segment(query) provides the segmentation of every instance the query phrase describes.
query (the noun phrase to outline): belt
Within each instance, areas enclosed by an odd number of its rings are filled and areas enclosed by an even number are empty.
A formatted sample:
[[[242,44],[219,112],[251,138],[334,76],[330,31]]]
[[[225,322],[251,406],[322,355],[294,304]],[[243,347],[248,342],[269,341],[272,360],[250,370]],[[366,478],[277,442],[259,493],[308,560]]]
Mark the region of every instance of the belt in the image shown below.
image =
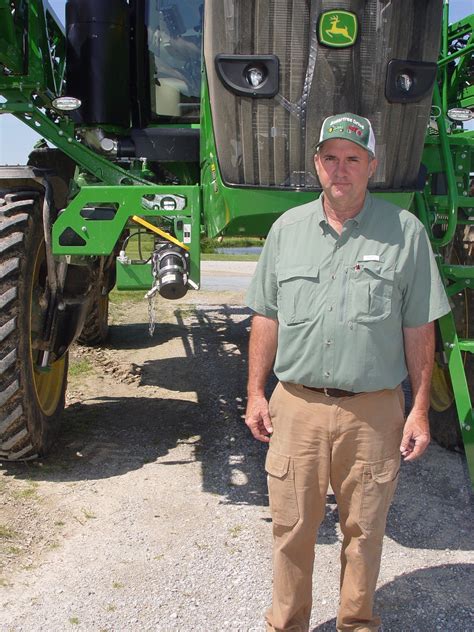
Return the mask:
[[[325,387],[321,388],[305,386],[303,385],[305,389],[324,394],[327,397],[333,397],[337,398],[346,397],[351,397],[360,394],[360,393],[339,389],[333,388],[327,388]]]

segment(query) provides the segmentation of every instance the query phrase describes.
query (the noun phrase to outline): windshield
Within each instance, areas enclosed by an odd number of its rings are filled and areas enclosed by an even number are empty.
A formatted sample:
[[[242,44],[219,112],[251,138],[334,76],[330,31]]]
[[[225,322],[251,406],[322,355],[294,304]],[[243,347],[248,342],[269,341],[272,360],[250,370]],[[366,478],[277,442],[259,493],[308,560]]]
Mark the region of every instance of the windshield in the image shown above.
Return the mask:
[[[201,69],[201,52],[203,0],[148,0],[147,8],[148,47],[150,52],[151,94],[153,117],[165,118],[170,122],[181,122],[190,123],[199,122],[199,112]]]

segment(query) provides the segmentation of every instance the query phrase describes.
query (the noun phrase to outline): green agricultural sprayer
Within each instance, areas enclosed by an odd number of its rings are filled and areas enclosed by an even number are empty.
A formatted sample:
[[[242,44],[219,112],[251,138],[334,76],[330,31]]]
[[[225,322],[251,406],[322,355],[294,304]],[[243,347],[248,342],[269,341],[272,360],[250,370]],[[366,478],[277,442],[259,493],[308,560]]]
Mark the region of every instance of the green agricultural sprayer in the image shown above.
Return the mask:
[[[474,482],[474,419],[469,387],[473,375],[472,294],[469,290],[474,281],[474,132],[464,129],[474,114],[474,14],[450,26],[448,1],[435,0],[68,0],[65,29],[44,0],[0,0],[0,113],[10,113],[44,138],[31,152],[27,166],[0,167],[0,457],[7,459],[28,459],[48,451],[64,404],[70,346],[77,338],[84,344],[101,344],[107,335],[108,295],[112,288],[145,290],[149,300],[179,298],[200,286],[200,237],[266,235],[273,221],[285,210],[320,195],[312,158],[322,118],[337,112],[354,111],[371,119],[377,136],[379,166],[370,186],[373,192],[414,211],[427,228],[454,310],[438,322],[437,362],[433,383],[432,431],[438,441],[450,448],[464,446]]]

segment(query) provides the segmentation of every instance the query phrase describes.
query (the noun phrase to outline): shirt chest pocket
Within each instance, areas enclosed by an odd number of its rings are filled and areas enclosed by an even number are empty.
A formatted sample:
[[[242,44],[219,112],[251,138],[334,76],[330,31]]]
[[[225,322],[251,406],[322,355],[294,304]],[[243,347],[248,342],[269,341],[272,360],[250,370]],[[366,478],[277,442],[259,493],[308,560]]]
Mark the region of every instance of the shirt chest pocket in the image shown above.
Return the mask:
[[[277,271],[278,289],[278,308],[279,316],[287,325],[294,325],[314,319],[317,300],[317,295],[319,288],[319,266],[315,265],[299,265],[297,266],[285,267]]]
[[[349,306],[349,320],[356,322],[369,324],[386,319],[391,315],[394,289],[394,270],[383,266],[383,263],[375,262],[365,262],[356,265],[349,270],[349,291],[350,295]]]

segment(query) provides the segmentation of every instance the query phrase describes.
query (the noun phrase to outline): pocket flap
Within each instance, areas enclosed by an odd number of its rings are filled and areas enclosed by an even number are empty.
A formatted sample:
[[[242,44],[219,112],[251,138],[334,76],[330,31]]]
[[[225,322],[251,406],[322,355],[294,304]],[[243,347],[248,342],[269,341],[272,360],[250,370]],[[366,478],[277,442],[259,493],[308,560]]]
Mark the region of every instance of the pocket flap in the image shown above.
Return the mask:
[[[400,457],[395,457],[383,461],[371,464],[370,469],[372,479],[378,483],[387,483],[393,481],[397,477],[400,467]]]
[[[360,268],[370,277],[377,279],[382,279],[393,283],[394,277],[394,270],[392,267],[388,267],[380,262],[360,262]]]
[[[265,464],[265,469],[267,473],[278,478],[282,478],[289,472],[290,457],[278,454],[269,449],[267,453]]]
[[[280,282],[294,278],[300,278],[298,277],[318,279],[319,275],[319,265],[297,265],[293,266],[285,267],[277,270],[277,278],[278,282]]]

